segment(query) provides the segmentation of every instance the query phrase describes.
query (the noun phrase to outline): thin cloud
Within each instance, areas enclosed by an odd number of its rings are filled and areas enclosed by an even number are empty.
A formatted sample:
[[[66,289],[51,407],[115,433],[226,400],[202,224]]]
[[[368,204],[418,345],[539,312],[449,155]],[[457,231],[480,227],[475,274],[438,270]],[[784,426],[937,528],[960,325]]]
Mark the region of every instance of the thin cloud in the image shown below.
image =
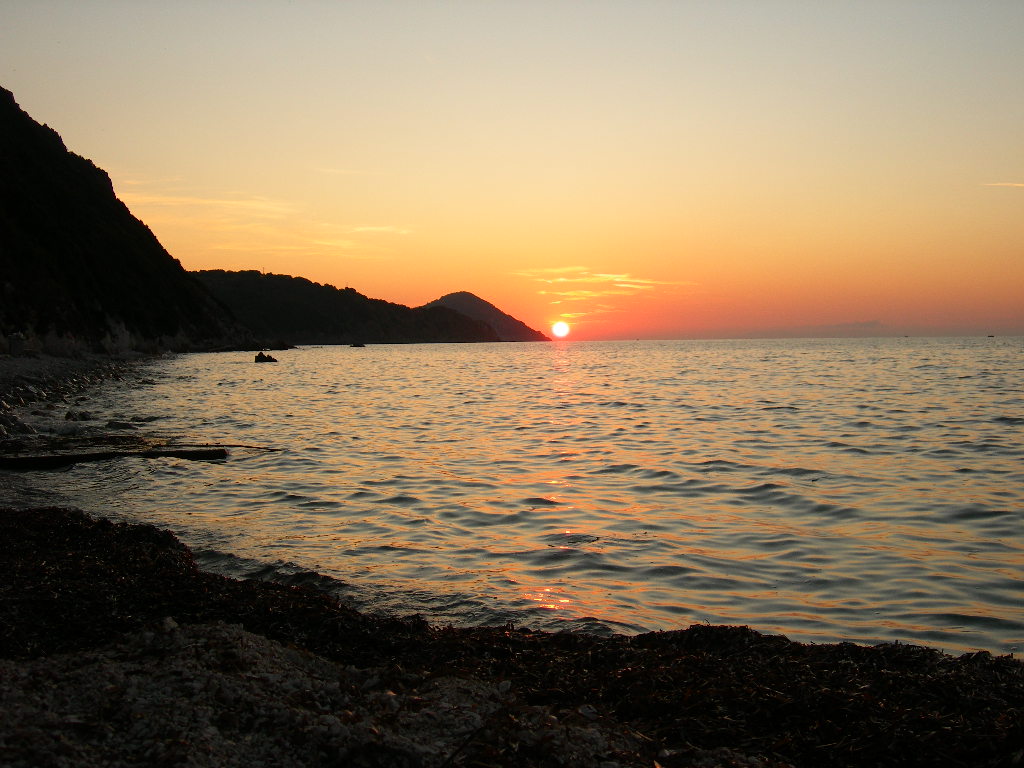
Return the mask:
[[[543,268],[517,271],[512,274],[541,283],[546,286],[537,293],[554,298],[553,303],[580,301],[593,301],[605,297],[631,296],[656,289],[668,289],[696,285],[688,281],[670,281],[636,277],[629,273],[599,273],[590,271],[587,267],[573,266],[569,267]]]
[[[537,293],[541,295],[558,297],[562,301],[576,301],[593,299],[611,295],[632,295],[632,291],[612,290],[595,291],[591,290],[579,289],[580,290],[562,291],[552,291],[542,290]]]
[[[655,280],[640,278],[635,278],[628,274],[622,275],[606,275],[602,274],[598,276],[614,282],[628,284],[631,286],[639,288],[661,286],[671,286],[696,285],[696,283],[689,281],[669,281]]]
[[[334,257],[349,260],[387,259],[388,255],[381,245],[380,235],[405,235],[410,231],[393,225],[342,225],[309,217],[300,206],[286,201],[264,197],[197,195],[171,190],[154,192],[128,190],[121,198],[132,209],[145,209],[144,218],[166,229],[196,228],[203,233],[202,248],[212,252],[284,253],[291,256]],[[142,186],[147,182],[133,181],[132,186]]]
[[[996,182],[994,183],[987,183],[983,186],[1012,187],[1024,187],[1024,182]]]
[[[295,212],[294,206],[282,201],[259,197],[241,199],[204,197],[183,195],[134,193],[129,192],[121,195],[122,200],[129,206],[133,204],[173,207],[203,207],[215,209],[223,209],[268,215],[281,216],[289,215]]]
[[[522,270],[511,273],[516,276],[539,280],[549,280],[551,275],[562,275],[572,273],[579,273],[584,274],[588,272],[586,267],[571,266],[569,267],[545,268]]]

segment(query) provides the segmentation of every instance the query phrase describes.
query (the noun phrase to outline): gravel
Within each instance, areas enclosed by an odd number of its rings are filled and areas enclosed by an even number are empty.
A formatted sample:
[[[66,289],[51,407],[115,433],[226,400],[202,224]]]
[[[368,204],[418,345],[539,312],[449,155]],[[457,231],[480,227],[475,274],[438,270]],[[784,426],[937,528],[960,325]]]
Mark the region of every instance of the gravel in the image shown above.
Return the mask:
[[[515,695],[508,687],[455,677],[417,678],[399,693],[382,685],[383,670],[339,664],[223,623],[180,626],[169,617],[150,629],[131,634],[99,650],[57,655],[28,662],[0,661],[0,760],[7,766],[105,766],[160,765],[302,768],[308,766],[441,766],[456,763],[462,745],[500,711],[517,707]],[[606,758],[614,746],[631,751],[632,743],[596,725],[565,726],[540,707],[519,714],[525,727],[520,737],[527,746],[541,744],[565,766],[622,765]]]

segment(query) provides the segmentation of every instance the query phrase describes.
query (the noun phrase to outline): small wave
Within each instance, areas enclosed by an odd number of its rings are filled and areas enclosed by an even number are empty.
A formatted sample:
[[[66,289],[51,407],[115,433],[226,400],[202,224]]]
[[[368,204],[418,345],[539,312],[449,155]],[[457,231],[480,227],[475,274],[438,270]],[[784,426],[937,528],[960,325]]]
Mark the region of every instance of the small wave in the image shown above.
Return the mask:
[[[1024,418],[1020,417],[1008,416],[999,416],[992,419],[993,422],[1000,423],[1017,425],[1020,424],[1024,424]]]
[[[724,460],[714,459],[698,462],[694,466],[698,467],[701,471],[737,471],[750,468],[750,465],[746,465]]]
[[[822,519],[823,523],[831,522],[830,517],[844,522],[848,519],[862,516],[862,510],[850,506],[833,504],[825,502],[818,502],[810,505],[809,510],[819,515]]]
[[[522,503],[530,507],[547,506],[556,506],[565,504],[566,503],[557,500],[544,497],[529,497],[522,500]]]
[[[994,440],[964,441],[958,441],[951,444],[964,450],[982,453],[1004,453],[1008,455],[1012,455],[1018,451],[1019,447],[1015,445],[1013,446],[1007,444],[993,439]]]
[[[872,453],[878,453],[878,451],[873,451],[855,446],[850,444],[838,441],[830,441],[825,443],[826,447],[832,448],[836,448],[848,453],[852,453],[860,455],[868,455]]]
[[[635,464],[622,463],[620,464],[615,464],[593,470],[592,473],[595,474],[624,473],[639,469],[639,466]]]
[[[934,622],[955,627],[998,629],[1004,632],[1010,631],[1020,633],[1024,628],[1024,621],[1007,619],[999,617],[958,613],[937,613],[929,616]]]
[[[363,490],[359,490],[351,493],[347,496],[348,499],[355,500],[365,499],[367,498],[376,497],[380,496],[377,493]]]
[[[777,484],[768,482],[759,484],[755,486],[737,489],[735,493],[751,496],[760,497],[777,495],[777,492],[781,491],[783,487]]]
[[[455,510],[445,510],[440,513],[440,517],[470,528],[498,526],[517,526],[525,524],[530,524],[534,521],[534,517],[529,511],[518,508],[508,513],[497,512],[492,509],[485,511],[459,507]]]
[[[281,490],[261,492],[256,500],[294,503],[301,503],[315,500],[306,495]]]
[[[584,568],[584,560],[599,557],[585,550],[568,547],[546,547],[545,549],[532,551],[526,554],[525,560],[535,567],[542,567],[546,575],[559,572],[570,572],[577,573]]]
[[[655,470],[646,470],[641,473],[643,477],[650,478],[678,477],[677,473],[667,470]]]
[[[695,479],[690,479],[675,483],[662,483],[634,485],[629,489],[633,492],[642,494],[667,493],[690,498],[712,494],[726,490],[726,486],[706,483]]]
[[[386,504],[394,504],[402,506],[410,506],[416,504],[422,503],[422,501],[414,496],[400,494],[398,495],[382,499],[378,499],[375,503]]]
[[[696,568],[680,565],[658,565],[656,566],[649,566],[640,570],[645,580],[658,579],[669,579],[680,576],[684,576],[696,572]]]
[[[1016,517],[1018,513],[1012,512],[1006,509],[995,509],[980,505],[969,506],[957,510],[950,515],[950,518],[961,521],[967,521],[990,520],[1010,516]]]
[[[329,513],[330,511],[344,509],[346,506],[342,501],[318,498],[314,498],[299,502],[296,506],[306,511]]]
[[[825,475],[820,470],[816,470],[798,467],[785,467],[771,470],[771,474],[779,474],[797,477],[817,476],[821,477]]]
[[[600,537],[592,534],[574,533],[561,533],[559,534],[550,534],[542,538],[548,542],[548,546],[555,547],[574,547],[583,544],[593,543],[599,541]]]
[[[289,562],[280,561],[268,562],[243,557],[213,549],[193,548],[193,554],[200,569],[208,572],[238,578],[272,582],[292,586],[304,586],[311,587],[336,595],[348,589],[348,585],[344,582]]]

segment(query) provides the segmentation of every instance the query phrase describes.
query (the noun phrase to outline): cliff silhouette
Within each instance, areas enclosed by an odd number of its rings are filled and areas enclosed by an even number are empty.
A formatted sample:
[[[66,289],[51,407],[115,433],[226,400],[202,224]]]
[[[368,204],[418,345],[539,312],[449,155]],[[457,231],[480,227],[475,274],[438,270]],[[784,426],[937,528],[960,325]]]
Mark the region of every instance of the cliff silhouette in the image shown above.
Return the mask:
[[[368,297],[349,287],[341,289],[299,277],[250,271],[205,270],[193,273],[208,290],[257,336],[289,344],[413,343],[422,342],[491,342],[500,340],[498,334],[487,324],[443,305],[414,308]]]
[[[423,308],[445,307],[455,310],[468,317],[486,324],[492,328],[500,341],[550,341],[549,337],[540,332],[528,327],[525,323],[505,313],[492,304],[465,290],[445,295],[427,304]]]
[[[60,353],[165,349],[186,350],[239,342],[244,334],[224,308],[165,250],[151,231],[116,197],[109,176],[89,160],[67,150],[58,132],[35,121],[19,107],[10,91],[0,88],[0,337],[26,336],[30,346]]]

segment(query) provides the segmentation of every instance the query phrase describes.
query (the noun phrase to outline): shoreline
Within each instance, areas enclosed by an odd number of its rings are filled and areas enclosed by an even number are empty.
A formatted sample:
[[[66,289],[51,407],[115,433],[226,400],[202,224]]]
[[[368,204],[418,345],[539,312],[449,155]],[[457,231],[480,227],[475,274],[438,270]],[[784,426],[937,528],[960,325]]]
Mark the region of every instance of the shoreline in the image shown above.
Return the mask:
[[[33,434],[34,430],[18,417],[17,410],[33,404],[53,408],[59,403],[66,404],[76,395],[107,380],[121,378],[135,362],[145,358],[119,358],[104,356],[73,358],[54,357],[45,355],[22,356],[0,355],[0,440]]]
[[[169,532],[148,525],[116,523],[75,510],[54,508],[10,509],[0,498],[0,562],[7,582],[0,586],[0,764],[100,766],[183,762],[203,766],[241,765],[472,766],[737,766],[1012,765],[1024,758],[1024,662],[981,652],[957,657],[916,645],[805,644],[739,627],[697,625],[680,631],[608,636],[538,632],[523,628],[430,626],[420,618],[383,618],[361,614],[315,588],[224,577],[198,570],[192,552]],[[134,361],[112,359],[0,358],[0,417],[28,407],[72,406],[76,394],[107,379],[127,375]]]
[[[629,637],[545,633],[511,627],[433,627],[418,618],[379,618],[362,615],[316,589],[223,577],[199,571],[191,552],[170,533],[147,525],[113,523],[75,509],[0,510],[1,562],[5,579],[0,617],[0,761],[5,764],[124,765],[137,759],[190,760],[193,765],[231,765],[260,760],[289,765],[328,765],[341,758],[353,765],[486,765],[725,766],[1012,765],[1024,741],[1024,662],[983,652],[952,657],[930,648],[907,645],[802,644],[740,627],[701,626]],[[139,730],[138,712],[151,712],[145,732]]]
[[[128,358],[99,355],[71,358],[37,354],[31,355],[19,355],[0,354],[0,397],[6,398],[15,395],[37,395],[44,397],[72,390],[80,389],[120,373],[135,361],[147,358],[143,356]],[[19,393],[18,388],[28,388],[27,392]]]

